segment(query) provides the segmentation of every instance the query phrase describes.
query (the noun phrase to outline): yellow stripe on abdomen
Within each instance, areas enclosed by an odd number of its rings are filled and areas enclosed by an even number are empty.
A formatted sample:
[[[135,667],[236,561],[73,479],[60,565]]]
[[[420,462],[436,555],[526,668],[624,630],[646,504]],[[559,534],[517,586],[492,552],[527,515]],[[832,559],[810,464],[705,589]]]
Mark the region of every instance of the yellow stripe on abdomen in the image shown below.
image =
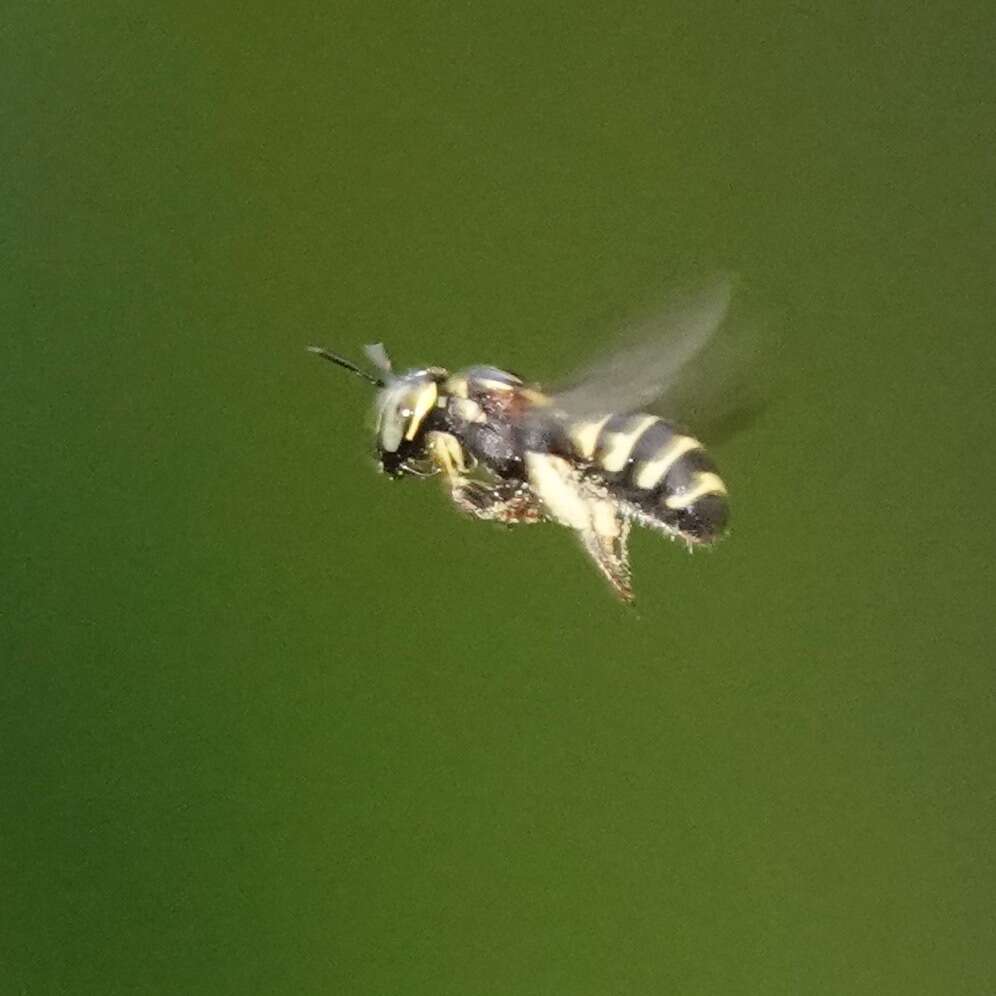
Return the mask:
[[[625,429],[614,431],[603,431],[598,443],[598,452],[597,463],[600,468],[609,473],[619,472],[628,464],[634,445],[646,429],[660,420],[651,414],[632,418]]]
[[[699,441],[689,436],[678,435],[674,437],[663,452],[658,456],[643,463],[639,468],[633,479],[635,485],[640,488],[648,490],[654,488],[664,477],[673,464],[686,453],[701,446]]]
[[[600,419],[592,421],[578,422],[571,425],[568,431],[569,438],[581,456],[586,460],[592,460],[600,432],[611,416],[607,415]]]
[[[725,495],[727,490],[723,481],[717,474],[707,471],[701,471],[696,474],[694,485],[688,489],[668,496],[665,500],[665,505],[669,508],[675,510],[688,508],[704,495],[711,494]]]

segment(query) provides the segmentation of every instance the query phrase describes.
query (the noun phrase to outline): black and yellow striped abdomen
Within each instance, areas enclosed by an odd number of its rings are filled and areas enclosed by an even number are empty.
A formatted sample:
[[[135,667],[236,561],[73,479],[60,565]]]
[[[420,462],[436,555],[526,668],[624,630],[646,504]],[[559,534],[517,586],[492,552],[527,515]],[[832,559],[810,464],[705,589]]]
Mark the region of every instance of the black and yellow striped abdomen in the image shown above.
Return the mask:
[[[712,459],[698,441],[664,420],[651,415],[615,415],[593,420],[570,419],[564,427],[577,459],[602,481],[617,500],[631,507],[638,517],[678,533],[691,542],[708,543],[718,539],[725,530],[729,516],[726,488]]]

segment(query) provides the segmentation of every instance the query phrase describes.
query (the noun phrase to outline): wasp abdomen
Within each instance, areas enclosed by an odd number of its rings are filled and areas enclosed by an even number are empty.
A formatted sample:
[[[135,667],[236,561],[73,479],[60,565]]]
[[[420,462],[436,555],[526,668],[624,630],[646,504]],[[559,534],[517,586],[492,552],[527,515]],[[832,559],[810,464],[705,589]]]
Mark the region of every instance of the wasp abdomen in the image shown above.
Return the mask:
[[[725,486],[712,459],[697,440],[655,416],[640,414],[608,417],[572,424],[568,432],[579,454],[618,499],[632,506],[640,517],[655,522],[693,542],[710,543],[721,536],[728,522],[728,505]]]

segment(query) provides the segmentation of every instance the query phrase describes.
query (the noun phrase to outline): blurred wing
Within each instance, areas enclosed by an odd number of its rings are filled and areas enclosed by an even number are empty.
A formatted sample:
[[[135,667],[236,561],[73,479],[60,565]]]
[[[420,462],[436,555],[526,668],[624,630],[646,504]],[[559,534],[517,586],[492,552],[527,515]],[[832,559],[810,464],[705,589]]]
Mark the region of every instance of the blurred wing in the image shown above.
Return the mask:
[[[777,369],[783,362],[774,344],[777,333],[775,326],[755,318],[750,321],[736,319],[724,326],[695,358],[687,364],[662,397],[649,407],[652,413],[685,426],[711,444],[720,443],[751,425],[785,389],[784,372]]]
[[[555,406],[572,415],[582,416],[609,413],[623,414],[648,409],[655,401],[667,405],[667,396],[675,387],[688,365],[706,346],[726,317],[732,294],[732,281],[725,277],[712,282],[704,291],[679,301],[661,314],[632,328],[626,336],[630,344],[582,373],[570,386],[552,395]]]
[[[551,395],[554,405],[574,418],[645,411],[691,428],[709,442],[719,442],[750,424],[767,405],[772,391],[771,357],[760,341],[774,330],[769,325],[740,318],[727,322],[734,284],[730,277],[717,278],[698,293],[684,297],[656,317],[633,326],[625,335],[628,344],[578,376],[570,386]],[[759,363],[761,351],[765,353],[765,364]]]

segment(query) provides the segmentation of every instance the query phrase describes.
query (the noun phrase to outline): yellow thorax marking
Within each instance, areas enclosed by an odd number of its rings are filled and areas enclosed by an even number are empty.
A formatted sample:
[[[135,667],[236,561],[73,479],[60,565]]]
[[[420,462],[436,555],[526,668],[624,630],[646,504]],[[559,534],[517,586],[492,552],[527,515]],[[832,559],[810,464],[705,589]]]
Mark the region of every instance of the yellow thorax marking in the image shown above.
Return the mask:
[[[420,391],[415,400],[415,404],[405,436],[405,440],[414,440],[420,425],[425,416],[434,406],[438,392],[435,383],[431,382]]]

